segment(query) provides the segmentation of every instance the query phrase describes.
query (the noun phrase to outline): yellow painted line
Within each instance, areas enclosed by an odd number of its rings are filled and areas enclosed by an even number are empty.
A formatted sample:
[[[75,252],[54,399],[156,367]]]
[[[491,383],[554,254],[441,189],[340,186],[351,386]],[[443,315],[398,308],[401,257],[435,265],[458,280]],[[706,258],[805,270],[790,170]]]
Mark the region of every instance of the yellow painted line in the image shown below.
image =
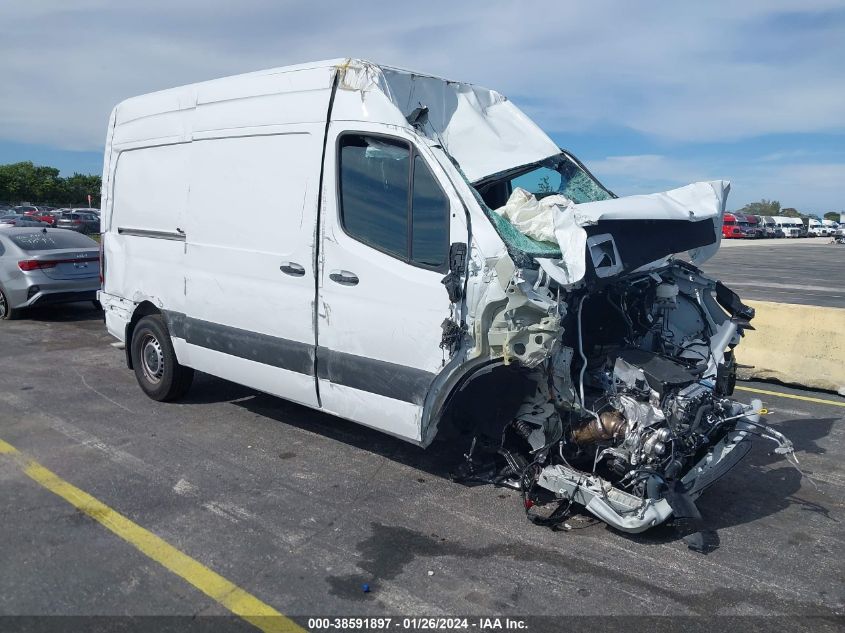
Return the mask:
[[[845,402],[831,400],[786,393],[741,386],[736,386],[735,389],[743,391],[780,397],[805,401],[843,407],[845,407]]]
[[[18,454],[18,450],[11,445],[0,439],[0,454]]]
[[[267,633],[299,633],[305,630],[273,608],[205,566],[85,492],[65,481],[35,461],[26,458],[14,447],[0,439],[0,454],[12,454],[22,467],[24,473],[45,488],[63,499],[136,548],[141,552],[190,584],[235,614]]]

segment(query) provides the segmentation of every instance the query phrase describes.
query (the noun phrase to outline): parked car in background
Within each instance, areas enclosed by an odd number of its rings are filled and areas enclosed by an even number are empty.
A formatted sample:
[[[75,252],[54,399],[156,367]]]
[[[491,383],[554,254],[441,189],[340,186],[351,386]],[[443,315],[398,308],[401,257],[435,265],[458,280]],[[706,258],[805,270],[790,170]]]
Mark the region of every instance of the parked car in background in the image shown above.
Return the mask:
[[[100,209],[91,207],[67,207],[65,208],[56,209],[54,213],[69,213],[73,212],[90,213],[100,216]]]
[[[100,227],[100,221],[99,216],[93,213],[70,211],[62,214],[57,220],[56,227],[70,230],[86,234],[99,233]]]
[[[96,302],[96,293],[100,286],[99,245],[89,237],[67,230],[47,228],[27,228],[13,227],[0,232],[0,319],[13,319],[20,315],[20,310],[38,305],[84,301]]]
[[[37,221],[45,223],[51,226],[55,226],[57,222],[57,216],[53,211],[41,210],[40,211],[28,212],[24,214],[24,217]]]
[[[18,205],[13,208],[13,212],[21,215],[33,212],[38,212],[42,210],[35,206],[29,205]]]
[[[8,214],[10,215],[0,216],[0,228],[19,227],[44,227],[49,225],[29,216],[14,214]]]

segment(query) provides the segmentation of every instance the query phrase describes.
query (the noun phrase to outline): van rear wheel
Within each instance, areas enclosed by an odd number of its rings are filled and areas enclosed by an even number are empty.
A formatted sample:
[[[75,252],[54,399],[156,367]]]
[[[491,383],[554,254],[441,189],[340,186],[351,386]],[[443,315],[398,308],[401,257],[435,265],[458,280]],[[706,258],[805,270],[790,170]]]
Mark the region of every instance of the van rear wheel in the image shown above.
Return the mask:
[[[143,391],[151,398],[158,401],[174,401],[185,395],[191,385],[194,373],[193,369],[183,366],[178,363],[169,333],[163,320],[160,315],[151,315],[141,318],[133,332],[131,344],[131,357],[136,378]]]

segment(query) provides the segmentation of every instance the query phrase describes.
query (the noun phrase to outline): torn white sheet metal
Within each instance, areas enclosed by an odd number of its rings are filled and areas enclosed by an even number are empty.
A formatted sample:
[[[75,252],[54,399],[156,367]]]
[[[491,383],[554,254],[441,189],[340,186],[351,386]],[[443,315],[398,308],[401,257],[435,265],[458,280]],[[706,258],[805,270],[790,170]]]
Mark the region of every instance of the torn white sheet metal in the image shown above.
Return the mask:
[[[706,246],[689,251],[692,261],[699,265],[711,257],[719,248],[721,237],[721,220],[730,186],[729,182],[721,181],[698,182],[676,189],[660,193],[629,196],[602,201],[579,204],[555,205],[552,212],[555,241],[559,244],[563,256],[561,260],[541,259],[537,260],[542,269],[558,282],[566,287],[571,287],[581,282],[586,272],[587,234],[583,227],[593,225],[603,220],[683,220],[693,222],[710,219],[713,224],[713,242]],[[600,236],[594,236],[594,242]]]
[[[443,146],[460,165],[467,178],[472,181],[521,165],[539,161],[559,153],[557,145],[515,105],[498,92],[466,83],[445,80],[410,71],[374,64],[361,60],[348,60],[340,66],[339,90],[335,105],[334,119],[371,119],[377,114],[380,119],[385,121],[385,110],[398,109],[399,120],[406,125],[405,118],[418,107],[428,107],[428,121],[417,130]],[[358,91],[360,96],[356,99],[344,99],[344,91]]]

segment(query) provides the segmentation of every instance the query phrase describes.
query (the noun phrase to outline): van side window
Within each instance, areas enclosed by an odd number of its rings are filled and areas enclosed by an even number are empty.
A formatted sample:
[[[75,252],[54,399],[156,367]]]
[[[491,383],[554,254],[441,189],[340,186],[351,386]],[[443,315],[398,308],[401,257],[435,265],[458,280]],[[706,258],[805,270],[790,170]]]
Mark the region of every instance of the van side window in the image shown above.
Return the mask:
[[[378,136],[347,134],[341,137],[339,156],[339,194],[341,222],[345,231],[353,238],[407,262],[440,269],[447,259],[449,235],[449,201],[421,156],[405,141]]]
[[[449,232],[448,227],[449,200],[442,191],[421,156],[415,154],[414,163],[412,217],[412,240],[411,259],[416,263],[429,266],[439,266],[445,262],[447,257]]]
[[[343,227],[351,236],[373,247],[404,259],[408,259],[408,227],[410,146],[403,142],[357,135],[344,135],[341,140],[340,163],[340,202]]]

